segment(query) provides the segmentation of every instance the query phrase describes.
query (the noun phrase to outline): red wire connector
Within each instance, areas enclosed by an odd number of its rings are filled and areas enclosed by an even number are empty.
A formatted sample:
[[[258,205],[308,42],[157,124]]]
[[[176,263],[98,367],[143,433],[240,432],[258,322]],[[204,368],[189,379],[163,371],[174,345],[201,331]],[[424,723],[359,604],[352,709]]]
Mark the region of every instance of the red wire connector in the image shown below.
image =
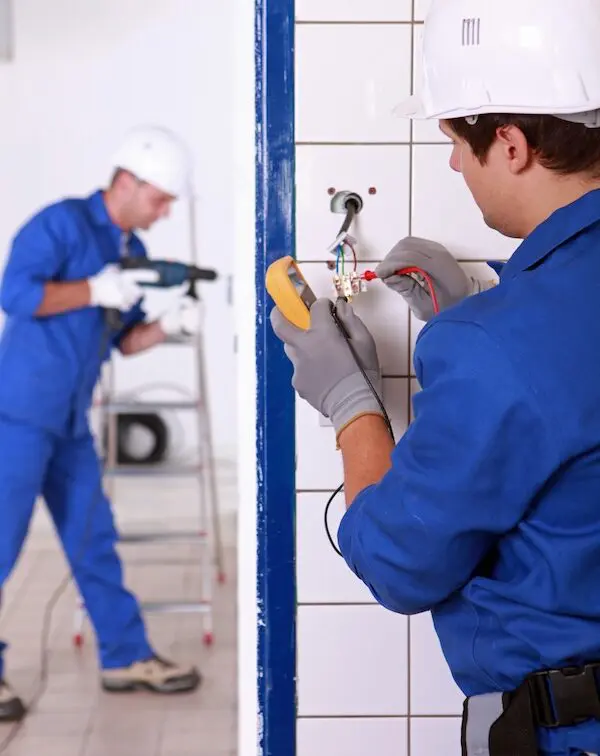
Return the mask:
[[[433,281],[430,275],[425,271],[415,266],[416,267],[409,267],[398,270],[395,275],[402,276],[409,276],[412,274],[417,274],[425,280],[430,296],[431,296],[433,309],[435,314],[439,313],[440,309]],[[361,275],[361,279],[368,281],[377,280],[378,276],[374,271],[366,270]]]
[[[378,278],[377,274],[373,271],[369,270],[366,270],[361,276],[362,279],[367,281],[368,282],[374,280]]]

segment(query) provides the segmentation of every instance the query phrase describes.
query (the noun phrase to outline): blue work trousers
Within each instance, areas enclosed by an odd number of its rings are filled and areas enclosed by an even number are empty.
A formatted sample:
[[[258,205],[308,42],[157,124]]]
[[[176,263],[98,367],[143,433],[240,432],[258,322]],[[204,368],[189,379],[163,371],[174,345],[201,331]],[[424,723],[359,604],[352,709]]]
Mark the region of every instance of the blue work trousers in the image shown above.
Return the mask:
[[[117,537],[110,504],[102,489],[101,469],[91,434],[76,438],[60,438],[38,428],[15,422],[0,415],[0,586],[4,584],[17,562],[27,534],[36,499],[40,494],[44,497],[96,634],[100,664],[106,669],[123,667],[152,656],[139,606],[135,598],[124,586],[122,566],[115,548]],[[2,653],[7,646],[3,642],[0,646],[0,676],[3,672]]]

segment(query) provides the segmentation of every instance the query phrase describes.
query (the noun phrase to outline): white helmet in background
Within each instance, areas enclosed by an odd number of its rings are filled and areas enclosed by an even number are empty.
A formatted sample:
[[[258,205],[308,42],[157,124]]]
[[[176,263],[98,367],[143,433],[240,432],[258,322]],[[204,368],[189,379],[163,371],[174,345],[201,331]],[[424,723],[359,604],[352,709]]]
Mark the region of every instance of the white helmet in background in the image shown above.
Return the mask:
[[[417,94],[396,108],[397,115],[417,119],[446,119],[492,113],[537,114],[553,115],[593,127],[600,126],[600,1],[596,0],[434,0],[424,23],[421,84],[417,86]]]
[[[138,127],[131,131],[113,156],[112,163],[113,170],[120,168],[130,172],[140,180],[148,183],[170,195],[177,197],[190,193],[192,180],[192,159],[187,147],[173,132],[161,127]]]

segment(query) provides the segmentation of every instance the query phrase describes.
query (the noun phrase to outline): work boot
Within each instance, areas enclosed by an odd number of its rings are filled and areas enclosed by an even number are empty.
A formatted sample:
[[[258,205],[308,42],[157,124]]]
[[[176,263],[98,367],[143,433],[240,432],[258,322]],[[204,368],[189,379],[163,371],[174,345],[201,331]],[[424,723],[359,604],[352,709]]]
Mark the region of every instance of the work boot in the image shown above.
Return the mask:
[[[0,723],[5,722],[13,722],[20,721],[26,715],[26,709],[22,701],[4,680],[0,680]]]
[[[201,681],[201,676],[196,668],[192,666],[180,666],[156,656],[150,659],[133,663],[130,667],[102,670],[102,687],[109,692],[131,692],[139,690],[147,690],[158,693],[168,694],[193,691],[198,687]]]

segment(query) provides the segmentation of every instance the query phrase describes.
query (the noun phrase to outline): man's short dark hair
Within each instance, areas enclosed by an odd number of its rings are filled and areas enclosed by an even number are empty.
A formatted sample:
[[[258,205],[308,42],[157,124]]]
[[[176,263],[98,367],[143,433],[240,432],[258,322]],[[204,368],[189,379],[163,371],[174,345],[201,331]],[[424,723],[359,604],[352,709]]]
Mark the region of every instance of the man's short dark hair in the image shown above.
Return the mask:
[[[450,119],[446,121],[457,136],[467,142],[480,162],[484,164],[490,149],[496,138],[497,129],[503,126],[514,125],[522,131],[540,164],[546,168],[563,175],[581,173],[588,174],[590,178],[600,178],[600,128],[588,128],[584,124],[567,121],[548,115],[485,114],[479,116],[474,124],[469,124],[465,118]]]

